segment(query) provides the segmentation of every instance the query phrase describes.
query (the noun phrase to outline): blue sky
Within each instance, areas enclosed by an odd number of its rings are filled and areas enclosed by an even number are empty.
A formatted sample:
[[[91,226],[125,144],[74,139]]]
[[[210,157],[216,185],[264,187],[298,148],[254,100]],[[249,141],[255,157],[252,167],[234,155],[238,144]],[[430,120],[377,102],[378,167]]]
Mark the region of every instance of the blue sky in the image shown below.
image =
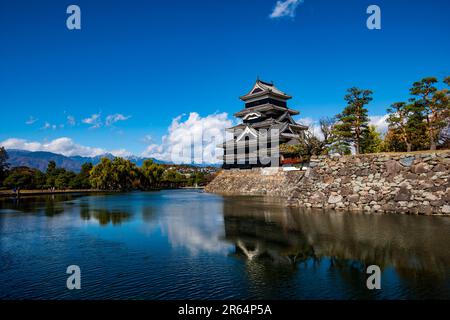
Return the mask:
[[[0,1],[0,104],[2,112],[0,127],[0,143],[12,138],[21,139],[17,145],[36,150],[56,140],[54,151],[89,154],[106,150],[141,155],[150,145],[161,154],[175,138],[169,135],[179,127],[192,128],[186,122],[190,113],[196,112],[190,122],[193,127],[209,118],[228,126],[233,114],[244,106],[237,98],[249,90],[257,77],[274,82],[282,90],[294,96],[290,106],[301,111],[301,118],[317,119],[338,113],[344,106],[343,97],[347,88],[355,86],[374,90],[374,100],[369,106],[371,116],[383,116],[390,103],[407,99],[411,83],[426,76],[444,77],[450,75],[449,1],[377,0],[304,0],[289,8],[294,10],[282,17],[272,17],[277,0],[184,0],[154,1],[122,0],[26,1]],[[382,13],[382,30],[366,29],[366,8],[372,4],[379,5]],[[81,9],[81,30],[70,31],[66,27],[66,7],[76,3]]]

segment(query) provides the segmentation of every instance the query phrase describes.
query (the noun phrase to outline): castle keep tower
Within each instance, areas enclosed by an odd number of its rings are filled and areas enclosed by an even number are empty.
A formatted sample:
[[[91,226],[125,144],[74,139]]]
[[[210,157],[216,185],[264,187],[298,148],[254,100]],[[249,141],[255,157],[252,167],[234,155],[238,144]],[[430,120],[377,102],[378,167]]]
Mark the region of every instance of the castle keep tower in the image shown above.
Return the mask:
[[[256,167],[281,166],[287,164],[295,164],[296,160],[286,153],[281,152],[278,145],[287,144],[297,144],[304,138],[304,132],[309,127],[298,124],[291,117],[300,113],[287,107],[287,101],[292,97],[276,88],[273,83],[269,83],[257,80],[250,92],[240,98],[245,104],[245,108],[233,115],[243,120],[241,124],[226,130],[233,134],[233,139],[225,142],[220,146],[224,148],[223,165],[224,169],[238,168],[245,169],[249,169]],[[264,158],[260,154],[267,154]],[[268,157],[272,158],[269,164]]]

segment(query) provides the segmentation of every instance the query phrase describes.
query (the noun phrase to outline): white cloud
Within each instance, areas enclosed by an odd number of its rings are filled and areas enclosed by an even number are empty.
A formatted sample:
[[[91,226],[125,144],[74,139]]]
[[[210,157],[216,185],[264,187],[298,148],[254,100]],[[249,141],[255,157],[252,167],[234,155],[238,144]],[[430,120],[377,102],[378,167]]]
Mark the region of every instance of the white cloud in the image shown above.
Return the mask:
[[[175,118],[168,129],[167,135],[163,136],[161,144],[152,144],[148,146],[145,152],[143,152],[143,156],[152,157],[162,160],[177,163],[218,163],[221,161],[216,157],[220,155],[221,149],[216,146],[223,142],[226,136],[225,129],[230,127],[234,124],[228,117],[227,113],[213,114],[202,118],[197,112],[191,112],[186,120],[186,115],[181,115]],[[184,117],[185,121],[181,121]]]
[[[101,127],[102,123],[101,122],[101,114],[99,113],[97,114],[93,114],[88,118],[86,118],[82,120],[82,123],[91,125],[90,129],[91,128],[93,128],[93,129]]]
[[[319,121],[309,117],[306,117],[304,118],[295,119],[297,123],[305,125],[309,127],[308,131],[310,132],[320,139],[322,139],[324,138],[320,127],[320,123]]]
[[[103,124],[102,118],[100,113],[96,113],[98,114],[93,114],[89,117],[82,120],[82,123],[91,125],[90,128],[93,129],[99,128],[104,125],[109,127],[118,122],[127,120],[132,116],[125,116],[122,114],[118,113],[109,115],[105,118],[105,122]]]
[[[67,117],[67,122],[69,125],[70,126],[75,126],[76,124],[76,120],[74,116],[70,115],[68,116]]]
[[[115,114],[111,115],[108,115],[105,122],[106,126],[110,126],[119,121],[124,121],[129,119],[131,117],[129,116],[125,116],[122,114]]]
[[[102,148],[98,148],[80,145],[75,143],[73,140],[67,137],[62,137],[56,139],[49,142],[44,142],[30,141],[23,139],[11,138],[4,141],[0,143],[3,146],[7,149],[17,149],[31,151],[46,151],[64,155],[67,156],[74,156],[76,155],[90,157],[101,155],[107,153],[108,151]],[[128,154],[126,150],[117,150],[109,153],[118,156]]]
[[[195,256],[204,252],[220,254],[226,256],[230,249],[231,244],[222,241],[223,237],[223,218],[210,214],[214,209],[221,211],[221,204],[212,203],[207,207],[197,207],[188,214],[183,214],[186,209],[184,206],[169,205],[164,207],[170,214],[164,215],[165,218],[161,219],[160,223],[161,229],[164,233],[168,235],[168,239],[173,247],[186,248],[191,255]]]
[[[93,124],[97,122],[100,116],[100,114],[92,114],[94,115],[90,115],[92,116],[88,118],[82,120],[83,123],[88,124]]]
[[[25,124],[30,125],[31,125],[38,121],[38,119],[37,119],[32,116],[28,117],[30,118],[25,122]]]
[[[277,2],[271,14],[270,13],[270,18],[274,19],[284,17],[291,17],[291,18],[295,17],[295,13],[297,6],[304,2],[302,1],[304,0],[286,0],[282,1],[277,1]]]
[[[386,114],[387,115],[380,115],[370,116],[369,119],[369,124],[375,126],[379,132],[383,134],[387,132],[388,128],[387,118],[388,120],[389,115]]]
[[[51,130],[56,130],[58,126],[54,124],[48,123],[50,122],[45,122],[43,127],[40,129],[44,130],[53,129]],[[62,128],[61,125],[60,127]]]
[[[145,135],[141,140],[142,142],[146,144],[150,144],[153,143],[154,140],[152,136],[150,135]]]
[[[323,135],[321,131],[320,121],[309,117],[301,118],[295,120],[301,124],[309,126],[309,131],[313,134],[320,139],[323,139]],[[387,133],[388,125],[387,121],[388,115],[377,115],[373,116],[369,116],[369,125],[374,125],[379,133],[383,134]]]

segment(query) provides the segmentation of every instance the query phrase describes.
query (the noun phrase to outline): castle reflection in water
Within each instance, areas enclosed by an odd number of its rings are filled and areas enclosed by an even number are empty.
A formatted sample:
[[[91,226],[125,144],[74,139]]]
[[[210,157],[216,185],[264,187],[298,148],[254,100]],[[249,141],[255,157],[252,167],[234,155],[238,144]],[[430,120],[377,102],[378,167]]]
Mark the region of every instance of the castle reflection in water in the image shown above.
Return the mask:
[[[3,262],[0,278],[5,284],[0,292],[0,297],[32,298],[41,297],[70,297],[64,286],[58,287],[58,278],[47,278],[62,266],[75,261],[83,266],[85,290],[80,291],[78,298],[111,298],[184,299],[188,298],[235,299],[450,299],[450,219],[445,217],[382,215],[312,211],[285,207],[280,200],[261,197],[225,197],[186,190],[144,193],[49,196],[14,199],[0,199],[0,256]],[[382,271],[382,290],[368,291],[366,285],[367,275],[366,270],[368,265],[378,265]],[[23,272],[23,267],[31,260],[32,272]],[[108,276],[120,274],[120,280]]]
[[[364,272],[369,265],[376,264],[383,269],[394,268],[398,275],[410,278],[422,273],[426,273],[437,280],[448,277],[450,265],[450,234],[441,232],[443,224],[450,227],[450,220],[443,217],[417,217],[394,215],[367,215],[351,213],[328,213],[271,205],[269,200],[259,199],[263,203],[259,205],[245,198],[233,197],[224,202],[225,239],[233,243],[235,247],[234,256],[246,259],[250,267],[257,264],[269,267],[291,268],[294,273],[302,263],[320,264],[325,259],[329,268],[341,269],[351,273],[352,268]]]

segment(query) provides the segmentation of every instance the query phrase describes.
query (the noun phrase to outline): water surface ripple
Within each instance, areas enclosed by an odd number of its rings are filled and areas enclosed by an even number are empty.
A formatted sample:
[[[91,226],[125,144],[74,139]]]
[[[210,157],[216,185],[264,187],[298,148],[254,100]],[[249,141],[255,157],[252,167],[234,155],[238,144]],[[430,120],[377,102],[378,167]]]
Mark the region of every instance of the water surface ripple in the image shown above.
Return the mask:
[[[434,217],[311,212],[286,208],[278,200],[259,197],[225,197],[194,191],[182,190],[142,193],[26,197],[19,200],[0,198],[0,299],[450,299],[450,218]],[[374,263],[382,268],[382,290],[370,291],[366,288],[366,267]],[[70,265],[78,265],[81,269],[82,290],[68,290],[66,268]]]

